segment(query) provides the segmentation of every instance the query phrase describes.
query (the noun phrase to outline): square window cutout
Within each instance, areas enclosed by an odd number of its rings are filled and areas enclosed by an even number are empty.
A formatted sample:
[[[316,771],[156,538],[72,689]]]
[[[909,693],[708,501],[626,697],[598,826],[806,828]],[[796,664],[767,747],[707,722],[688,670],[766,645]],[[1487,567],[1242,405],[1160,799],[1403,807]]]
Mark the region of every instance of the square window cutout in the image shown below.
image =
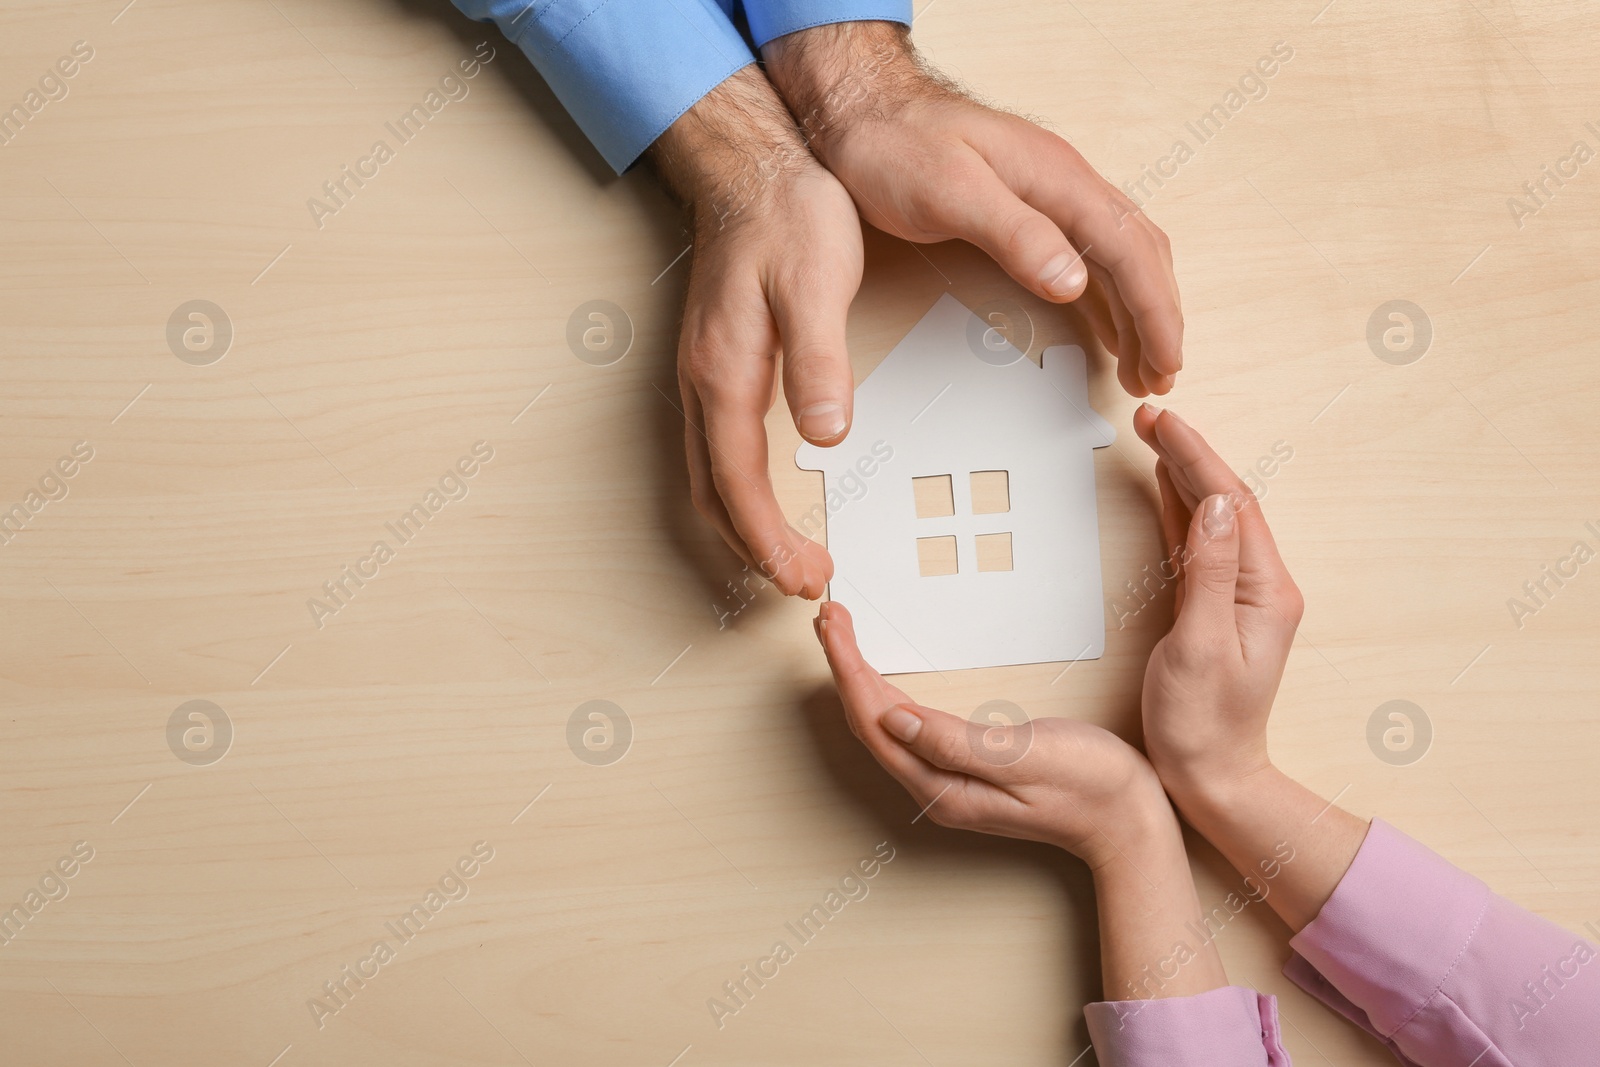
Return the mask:
[[[995,514],[1010,512],[1009,485],[1009,473],[1003,470],[971,472],[970,477],[972,508],[973,514]]]
[[[915,513],[918,518],[930,518],[954,515],[953,485],[951,475],[937,475],[912,478],[915,504]]]
[[[923,577],[948,575],[958,573],[957,560],[956,538],[952,536],[917,538],[919,574]]]
[[[976,535],[977,550],[976,552],[977,570],[981,572],[1013,571],[1012,542],[1012,534],[1008,532]]]

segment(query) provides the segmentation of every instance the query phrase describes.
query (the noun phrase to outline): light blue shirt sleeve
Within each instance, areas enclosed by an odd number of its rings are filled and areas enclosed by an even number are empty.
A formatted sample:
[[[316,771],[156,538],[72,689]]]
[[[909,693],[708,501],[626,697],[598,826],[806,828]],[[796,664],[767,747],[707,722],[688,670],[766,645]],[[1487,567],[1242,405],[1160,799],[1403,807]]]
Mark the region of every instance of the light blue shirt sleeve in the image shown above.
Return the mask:
[[[755,60],[751,47],[735,28],[730,13],[715,0],[453,0],[460,10],[478,21],[493,22],[524,51],[566,109],[606,160],[619,174],[626,170],[675,120],[731,74]]]
[[[468,17],[494,24],[529,57],[565,108],[606,160],[620,174],[632,165],[675,120],[730,75],[755,60],[751,45],[734,27],[733,0],[453,0]],[[844,21],[885,20],[911,24],[911,0],[744,0],[744,12],[757,48],[774,38],[806,28]]]
[[[754,43],[759,48],[775,38],[801,30],[823,25],[851,21],[893,21],[909,26],[913,17],[912,0],[744,0],[743,7]]]

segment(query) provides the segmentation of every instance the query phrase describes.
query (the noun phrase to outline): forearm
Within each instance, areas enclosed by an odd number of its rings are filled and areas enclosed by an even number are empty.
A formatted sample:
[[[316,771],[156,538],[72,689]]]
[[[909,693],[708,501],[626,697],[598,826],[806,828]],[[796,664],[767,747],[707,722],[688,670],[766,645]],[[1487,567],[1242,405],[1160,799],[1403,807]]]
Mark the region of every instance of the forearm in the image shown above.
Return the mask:
[[[1201,912],[1180,830],[1169,809],[1150,817],[1151,827],[1118,843],[1118,847],[1094,869],[1100,936],[1104,996],[1107,1001],[1130,1001],[1193,995],[1227,985],[1227,977],[1213,943],[1199,940],[1194,931],[1201,928]]]
[[[1244,876],[1254,879],[1266,892],[1265,900],[1291,929],[1297,932],[1314,920],[1347,872],[1366,835],[1368,822],[1332,805],[1270,764],[1236,782],[1181,785],[1171,778],[1167,785],[1183,816]]]

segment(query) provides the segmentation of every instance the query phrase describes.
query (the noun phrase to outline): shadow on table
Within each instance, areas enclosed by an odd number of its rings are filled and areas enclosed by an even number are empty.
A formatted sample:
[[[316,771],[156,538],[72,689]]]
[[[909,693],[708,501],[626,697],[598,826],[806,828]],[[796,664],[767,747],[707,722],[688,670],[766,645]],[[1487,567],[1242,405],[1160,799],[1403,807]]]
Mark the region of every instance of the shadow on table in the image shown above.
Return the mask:
[[[675,375],[675,345],[687,271],[687,260],[648,284],[617,281],[612,287],[618,299],[635,298],[628,305],[641,330],[659,334],[661,344],[636,338],[632,359],[646,362],[634,413],[649,430],[650,447],[635,460],[650,471],[650,483],[656,487],[656,517],[682,560],[690,566],[705,589],[709,607],[731,597],[726,584],[744,577],[742,562],[695,511],[691,502],[683,448],[684,418]],[[499,59],[479,77],[500,79],[524,99],[529,123],[557,140],[566,154],[583,166],[597,189],[625,180],[616,177],[531,63],[493,24],[473,21],[447,0],[392,0],[395,6],[414,18],[432,20],[461,43],[463,56],[487,39],[497,50]],[[638,238],[657,247],[662,266],[674,261],[683,245],[679,211],[651,179],[648,197],[659,199],[662,210],[645,212],[661,224],[648,227]],[[770,590],[741,614],[740,624],[747,624],[782,598]]]

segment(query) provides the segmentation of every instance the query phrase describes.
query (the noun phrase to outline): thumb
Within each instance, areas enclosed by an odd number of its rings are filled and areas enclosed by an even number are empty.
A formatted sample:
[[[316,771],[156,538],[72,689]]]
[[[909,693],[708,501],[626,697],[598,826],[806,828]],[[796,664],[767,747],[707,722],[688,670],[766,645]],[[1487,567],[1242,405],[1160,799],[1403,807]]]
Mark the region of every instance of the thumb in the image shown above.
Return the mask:
[[[1023,201],[991,170],[968,191],[945,208],[944,227],[988,253],[1013,279],[1038,296],[1057,303],[1074,300],[1085,293],[1090,274],[1081,254],[1053,220]]]
[[[934,709],[903,703],[886,709],[880,720],[882,727],[913,753],[935,767],[996,783],[1007,776],[1004,769],[1014,764],[1026,751],[1032,741],[1032,723],[1027,721],[1021,726],[992,726],[968,721]]]
[[[846,320],[851,294],[828,293],[819,287],[797,292],[792,290],[774,295],[773,310],[782,343],[784,392],[797,428],[806,440],[817,445],[834,445],[849,432],[853,403],[853,379],[846,339]]]
[[[1239,567],[1239,536],[1235,501],[1229,494],[1214,494],[1203,499],[1192,515],[1186,543],[1181,549],[1185,599],[1172,631],[1181,637],[1210,644],[1219,632],[1235,634],[1235,598]]]

